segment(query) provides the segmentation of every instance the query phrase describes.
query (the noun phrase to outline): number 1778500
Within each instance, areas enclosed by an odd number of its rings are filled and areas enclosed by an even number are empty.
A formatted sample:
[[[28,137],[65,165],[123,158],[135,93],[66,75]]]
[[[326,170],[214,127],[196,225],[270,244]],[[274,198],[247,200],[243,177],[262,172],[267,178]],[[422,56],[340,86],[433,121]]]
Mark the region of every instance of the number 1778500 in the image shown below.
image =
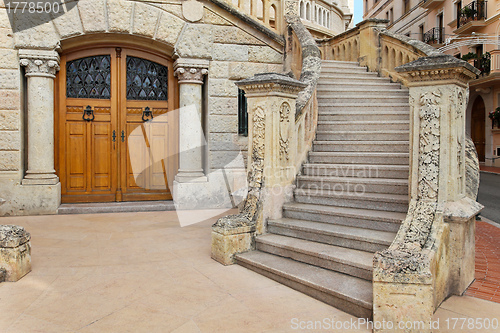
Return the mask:
[[[60,4],[57,2],[16,2],[12,1],[10,2],[6,2],[5,5],[8,13],[28,13],[32,14],[39,13],[58,13],[61,9]]]

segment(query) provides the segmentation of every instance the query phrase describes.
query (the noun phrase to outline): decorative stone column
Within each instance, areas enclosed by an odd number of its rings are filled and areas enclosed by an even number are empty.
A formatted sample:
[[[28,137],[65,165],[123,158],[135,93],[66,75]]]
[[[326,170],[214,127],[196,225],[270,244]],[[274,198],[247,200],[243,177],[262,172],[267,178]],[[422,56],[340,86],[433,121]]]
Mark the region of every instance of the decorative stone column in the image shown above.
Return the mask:
[[[175,76],[177,76],[179,84],[179,104],[181,110],[179,114],[179,169],[175,180],[180,183],[193,182],[206,182],[207,178],[204,173],[203,168],[203,150],[206,143],[202,128],[202,93],[203,77],[208,74],[209,61],[205,60],[180,58],[174,63]]]
[[[234,264],[234,255],[251,250],[254,245],[254,234],[262,234],[265,230],[265,223],[268,218],[281,218],[283,204],[293,197],[293,181],[297,171],[294,164],[296,151],[295,106],[298,93],[308,85],[282,74],[272,73],[256,74],[254,77],[237,82],[238,86],[245,91],[247,99],[249,116],[248,179],[248,195],[240,214],[225,217],[218,220],[212,227],[212,258],[225,265]]]
[[[28,142],[28,169],[22,183],[24,185],[54,185],[59,183],[59,178],[56,176],[54,166],[54,81],[56,72],[59,70],[59,54],[55,51],[33,50],[19,50],[20,65],[25,67],[25,74],[27,78],[27,86]]]
[[[463,61],[446,55],[423,57],[395,69],[406,79],[410,93],[410,155],[410,205],[408,214],[389,249],[376,253],[374,260],[373,295],[374,322],[390,322],[395,326],[391,329],[387,327],[373,330],[377,332],[433,332],[430,323],[433,313],[444,299],[452,294],[461,295],[474,278],[474,230],[475,216],[483,207],[466,195],[466,162],[465,117],[468,95],[468,81],[476,77],[477,70]],[[423,322],[425,326],[408,329],[403,323]],[[397,325],[401,322],[403,327]]]

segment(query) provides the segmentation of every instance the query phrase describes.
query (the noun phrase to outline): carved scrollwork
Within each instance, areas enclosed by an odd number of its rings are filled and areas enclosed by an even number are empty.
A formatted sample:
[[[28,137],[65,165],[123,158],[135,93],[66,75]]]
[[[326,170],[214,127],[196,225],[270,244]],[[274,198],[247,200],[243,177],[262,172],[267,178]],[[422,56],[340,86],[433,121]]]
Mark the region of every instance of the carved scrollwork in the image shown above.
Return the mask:
[[[195,83],[199,83],[199,84],[203,83],[203,77],[208,74],[208,69],[204,68],[189,67],[185,66],[187,67],[179,67],[175,70],[174,75],[179,78],[178,79],[180,83],[187,82]]]
[[[20,65],[25,67],[26,76],[42,76],[55,77],[56,72],[60,69],[59,63],[57,61],[50,59],[46,59],[40,58],[42,59],[30,58],[20,58]]]
[[[265,110],[260,106],[256,106],[252,113],[253,115],[253,124],[252,131],[253,135],[252,144],[252,159],[249,173],[248,178],[250,190],[255,189],[260,189],[262,185],[264,166],[265,137]]]
[[[289,117],[291,108],[287,102],[284,102],[280,108],[280,124],[279,126],[280,130],[279,137],[280,135],[279,142],[279,153],[281,161],[289,161],[289,131],[290,121]]]
[[[418,194],[418,199],[436,199],[438,191],[439,160],[440,138],[440,116],[441,108],[440,104],[441,94],[438,90],[437,92],[427,92],[422,94],[419,101],[420,109],[419,113],[420,117],[419,167]]]

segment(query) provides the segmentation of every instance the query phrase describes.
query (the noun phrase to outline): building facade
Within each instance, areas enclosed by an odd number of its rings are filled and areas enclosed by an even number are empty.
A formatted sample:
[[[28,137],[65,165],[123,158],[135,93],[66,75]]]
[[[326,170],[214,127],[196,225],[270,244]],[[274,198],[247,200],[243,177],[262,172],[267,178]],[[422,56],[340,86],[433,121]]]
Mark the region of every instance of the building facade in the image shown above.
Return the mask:
[[[481,163],[490,166],[500,166],[500,121],[490,114],[500,107],[500,4],[496,1],[455,1],[451,0],[437,1],[432,0],[420,1],[405,0],[399,1],[384,1],[366,0],[364,4],[364,17],[386,19],[390,21],[387,29],[423,41],[445,53],[468,61],[482,72],[477,78],[470,82],[470,93],[467,114],[467,132],[474,141]]]
[[[246,181],[245,165],[247,138],[239,129],[237,81],[261,72],[283,72],[285,1],[205,1],[185,0],[158,2],[109,0],[84,0],[64,4],[48,3],[42,12],[22,10],[9,1],[2,2],[0,8],[0,102],[0,196],[5,202],[0,208],[0,215],[55,214],[61,203],[134,201],[176,199],[177,208],[232,207],[234,200],[227,195],[227,188],[236,189]],[[352,16],[347,2],[335,6],[324,0],[330,22],[316,21],[329,35],[344,31]]]

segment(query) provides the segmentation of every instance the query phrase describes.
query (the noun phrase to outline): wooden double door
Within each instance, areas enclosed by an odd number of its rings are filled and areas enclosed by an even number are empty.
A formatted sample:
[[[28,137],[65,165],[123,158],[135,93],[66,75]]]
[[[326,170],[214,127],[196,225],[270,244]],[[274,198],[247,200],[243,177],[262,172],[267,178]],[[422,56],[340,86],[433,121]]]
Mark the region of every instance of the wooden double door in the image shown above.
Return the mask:
[[[177,107],[177,84],[173,74],[172,62],[168,58],[138,50],[118,47],[105,47],[82,50],[66,54],[61,57],[61,68],[56,81],[56,168],[61,181],[63,202],[104,202],[119,201],[164,200],[172,198],[168,183],[178,169],[177,151],[178,147],[178,115],[174,111]]]

